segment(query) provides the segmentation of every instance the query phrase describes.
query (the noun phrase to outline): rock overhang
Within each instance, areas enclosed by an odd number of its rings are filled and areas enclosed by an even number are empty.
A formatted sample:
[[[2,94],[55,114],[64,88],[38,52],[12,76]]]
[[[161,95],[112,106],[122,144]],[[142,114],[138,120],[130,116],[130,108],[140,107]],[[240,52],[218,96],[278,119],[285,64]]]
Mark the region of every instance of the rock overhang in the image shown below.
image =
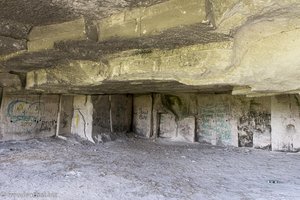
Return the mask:
[[[23,36],[17,40],[28,39],[27,50],[13,49],[13,51],[0,56],[0,63],[2,73],[17,72],[28,73],[26,89],[47,92],[64,92],[80,91],[90,93],[116,93],[121,92],[138,93],[144,89],[149,92],[184,90],[189,91],[206,91],[207,85],[213,91],[218,90],[219,86],[234,88],[233,94],[238,94],[252,96],[260,96],[287,93],[299,93],[299,84],[297,78],[299,74],[298,35],[298,24],[299,3],[293,0],[281,1],[276,0],[265,2],[228,0],[220,2],[212,0],[201,0],[185,1],[172,0],[153,5],[149,2],[148,7],[141,6],[125,10],[100,19],[91,20],[87,15],[67,22],[43,26],[34,26],[28,36]],[[22,33],[28,32],[28,26],[19,26]],[[158,88],[159,82],[164,89]]]

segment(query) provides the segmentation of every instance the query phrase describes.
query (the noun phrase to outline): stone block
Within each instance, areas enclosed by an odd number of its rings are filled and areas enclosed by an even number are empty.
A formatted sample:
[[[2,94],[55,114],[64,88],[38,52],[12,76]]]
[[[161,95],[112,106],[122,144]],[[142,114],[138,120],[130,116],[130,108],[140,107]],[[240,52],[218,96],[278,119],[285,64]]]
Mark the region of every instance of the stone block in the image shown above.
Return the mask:
[[[205,0],[171,0],[163,3],[152,6],[146,8],[142,14],[141,19],[141,35],[151,35],[159,33],[170,28],[186,25],[189,25],[197,23],[202,23],[206,16],[205,5]]]
[[[0,56],[3,55],[9,55],[9,54],[22,51],[27,50],[27,44],[26,40],[21,40],[8,37],[4,37],[0,36]]]
[[[82,17],[80,19],[63,23],[44,26],[34,27],[31,31],[28,37],[29,40],[28,45],[28,50],[31,51],[37,51],[47,49],[51,49],[54,47],[54,43],[56,42],[70,40],[78,40],[87,39],[87,35],[86,30],[85,21]]]
[[[79,135],[79,136],[88,140],[94,142],[93,138],[92,138],[93,118],[93,105],[91,96],[83,95],[78,95],[74,96],[74,103],[73,101],[74,111],[72,121],[71,133],[74,134]]]
[[[109,39],[118,38],[132,38],[139,37],[140,35],[140,15],[141,9],[135,9],[131,10],[127,10],[117,14],[111,16],[98,22],[99,35],[98,36],[99,40],[101,41]]]
[[[175,116],[171,114],[160,114],[160,118],[159,133],[159,137],[164,138],[176,138],[177,134],[177,126]]]
[[[272,137],[272,150],[277,151],[300,151],[300,114],[299,116],[300,110],[300,99],[299,95],[282,95],[280,96],[276,96],[272,97],[271,112]]]
[[[178,124],[177,133],[177,138],[175,139],[185,142],[195,142],[195,137],[196,129],[195,124],[196,126],[195,117],[189,117],[187,118],[186,118],[179,120],[177,124]]]
[[[133,131],[138,135],[144,137],[151,137],[152,131],[152,96],[150,95],[135,95],[133,98],[133,108],[134,112],[133,119]]]
[[[10,88],[11,89],[20,90],[22,88],[22,84],[20,79],[18,75],[7,73],[0,73],[0,87]]]
[[[112,132],[117,133],[129,132],[131,130],[132,120],[132,95],[111,95],[111,116]]]
[[[28,35],[31,28],[31,25],[25,24],[20,23],[15,21],[3,19],[3,17],[0,21],[0,34],[1,36],[10,37],[18,39],[26,39]]]
[[[159,33],[170,28],[198,23],[200,23],[204,20],[206,16],[205,5],[205,0],[171,0],[159,4],[144,8],[139,8],[128,10],[122,12],[111,16],[98,22],[99,32],[99,37],[98,37],[101,41],[119,37],[120,38],[132,38],[139,37],[145,35],[151,35]]]
[[[109,95],[94,95],[92,96],[93,110],[93,137],[95,137],[100,134],[103,133],[110,133],[111,131],[110,118],[110,99]]]

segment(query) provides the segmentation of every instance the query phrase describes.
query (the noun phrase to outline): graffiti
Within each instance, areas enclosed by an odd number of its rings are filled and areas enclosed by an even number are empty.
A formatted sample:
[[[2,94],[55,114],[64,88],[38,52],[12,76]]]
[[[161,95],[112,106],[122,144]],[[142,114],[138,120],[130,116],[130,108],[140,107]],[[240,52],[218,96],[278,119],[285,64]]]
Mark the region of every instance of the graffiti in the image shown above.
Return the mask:
[[[238,128],[239,142],[239,146],[242,147],[253,147],[253,138],[254,134],[267,135],[271,134],[271,114],[269,113],[263,112],[251,111],[243,115],[239,120]]]
[[[213,106],[202,108],[200,108],[200,114],[198,122],[198,128],[201,132],[200,138],[201,137],[202,137],[209,140],[213,140],[214,139],[218,141],[216,142],[227,143],[231,143],[232,135],[231,125],[229,121],[230,117],[229,116],[230,112],[229,111],[229,107],[224,105],[215,105],[217,106]]]
[[[29,125],[33,123],[38,123],[40,120],[41,115],[41,111],[44,105],[40,102],[33,102],[33,103],[25,101],[19,100],[14,100],[8,104],[7,111],[7,115],[10,120],[11,123],[22,122],[26,125],[26,124]]]
[[[149,111],[147,110],[143,110],[143,108],[139,108],[138,111],[138,113],[137,114],[139,119],[142,120],[147,120],[148,119],[148,115]]]
[[[43,115],[45,114],[45,106],[43,102],[33,102],[21,100],[13,100],[8,103],[7,108],[7,118],[9,123],[12,124],[13,128],[17,131],[25,131],[30,132],[34,130],[39,131],[48,131],[50,132],[57,125],[57,121],[52,119],[50,120],[44,119]]]
[[[56,127],[57,123],[57,122],[56,120],[52,120],[50,121],[41,121],[41,124],[40,131],[51,131],[52,129],[52,128]]]

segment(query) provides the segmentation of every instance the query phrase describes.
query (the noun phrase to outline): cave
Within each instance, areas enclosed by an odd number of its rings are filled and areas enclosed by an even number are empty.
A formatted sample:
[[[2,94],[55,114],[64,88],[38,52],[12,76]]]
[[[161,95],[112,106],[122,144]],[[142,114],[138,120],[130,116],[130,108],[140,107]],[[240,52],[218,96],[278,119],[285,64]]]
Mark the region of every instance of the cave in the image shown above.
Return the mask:
[[[95,145],[105,145],[118,141],[122,138],[134,138],[141,142],[165,143],[214,148],[236,148],[236,151],[261,151],[269,155],[273,152],[296,153],[300,151],[300,18],[300,3],[294,0],[247,1],[235,0],[106,0],[58,0],[54,1],[38,0],[19,1],[15,0],[1,0],[0,5],[0,147],[5,148],[16,142],[41,141],[54,139],[68,141],[78,140],[86,142],[91,148]]]

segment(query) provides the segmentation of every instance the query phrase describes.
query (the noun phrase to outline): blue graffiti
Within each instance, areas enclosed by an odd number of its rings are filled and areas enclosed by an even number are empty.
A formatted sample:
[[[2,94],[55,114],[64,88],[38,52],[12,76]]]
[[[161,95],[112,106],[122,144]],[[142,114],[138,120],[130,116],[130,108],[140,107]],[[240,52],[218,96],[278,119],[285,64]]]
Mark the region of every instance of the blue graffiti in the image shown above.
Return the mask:
[[[7,115],[12,123],[19,122],[37,122],[40,118],[41,109],[43,105],[43,103],[39,102],[33,102],[33,103],[25,101],[19,100],[15,100],[11,102],[10,102],[7,108]]]

